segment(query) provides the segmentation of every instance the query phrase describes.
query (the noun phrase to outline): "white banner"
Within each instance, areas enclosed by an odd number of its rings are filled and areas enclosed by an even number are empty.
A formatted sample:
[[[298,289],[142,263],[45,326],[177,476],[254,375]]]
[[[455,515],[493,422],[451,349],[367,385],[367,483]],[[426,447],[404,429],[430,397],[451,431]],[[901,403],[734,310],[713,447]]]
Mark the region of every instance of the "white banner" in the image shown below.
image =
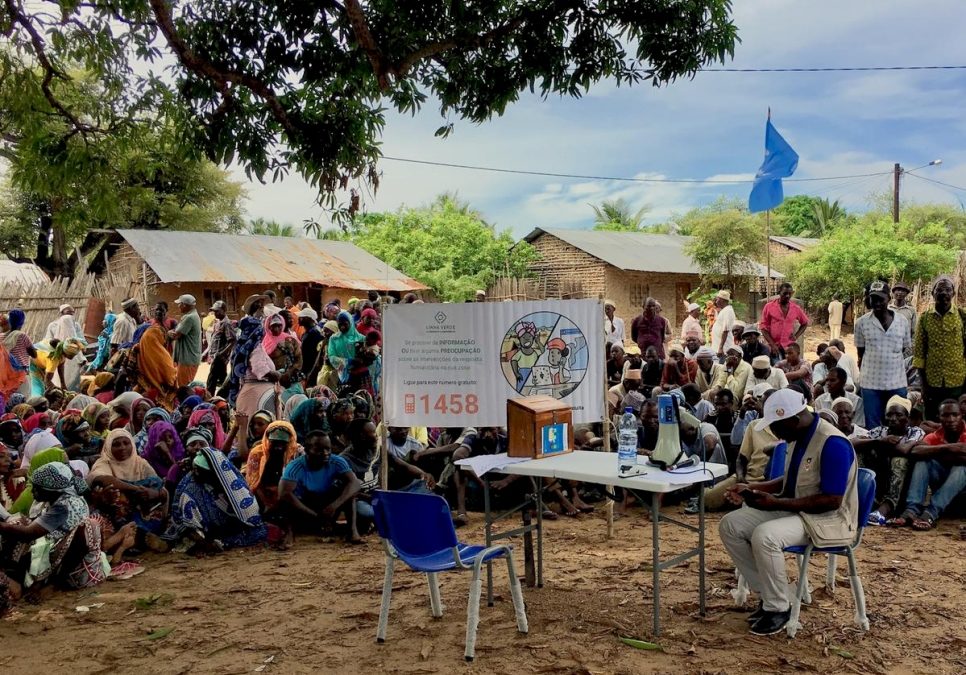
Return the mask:
[[[394,426],[506,426],[506,400],[540,394],[552,396],[572,407],[574,423],[599,422],[604,416],[604,370],[603,313],[601,304],[594,300],[561,301],[387,305],[383,318],[383,365],[385,381],[382,393],[387,424]]]

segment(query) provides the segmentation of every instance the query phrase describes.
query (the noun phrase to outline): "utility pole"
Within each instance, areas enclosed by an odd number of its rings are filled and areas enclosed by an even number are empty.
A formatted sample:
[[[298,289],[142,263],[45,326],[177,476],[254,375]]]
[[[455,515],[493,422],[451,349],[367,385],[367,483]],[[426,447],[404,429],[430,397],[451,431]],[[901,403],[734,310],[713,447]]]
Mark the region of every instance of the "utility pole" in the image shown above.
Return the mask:
[[[893,223],[899,223],[899,212],[900,208],[899,203],[900,179],[902,169],[899,163],[894,163],[894,182],[893,205]]]

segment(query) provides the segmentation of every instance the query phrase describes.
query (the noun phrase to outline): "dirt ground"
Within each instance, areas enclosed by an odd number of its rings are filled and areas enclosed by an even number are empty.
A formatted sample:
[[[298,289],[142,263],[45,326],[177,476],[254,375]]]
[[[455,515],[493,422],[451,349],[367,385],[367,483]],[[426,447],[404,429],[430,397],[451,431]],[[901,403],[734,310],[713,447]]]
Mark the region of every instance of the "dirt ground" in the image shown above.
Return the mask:
[[[0,668],[11,672],[144,673],[310,673],[450,673],[454,672],[619,673],[664,672],[687,673],[751,672],[966,673],[966,543],[958,539],[958,522],[944,523],[930,534],[870,528],[858,555],[872,629],[864,635],[852,623],[853,607],[844,564],[840,565],[834,598],[821,590],[825,558],[812,563],[813,605],[803,609],[803,628],[792,642],[782,634],[765,639],[749,636],[744,611],[732,606],[733,570],[716,534],[717,516],[708,517],[708,613],[698,615],[696,559],[663,574],[661,651],[641,651],[619,643],[618,635],[649,639],[652,592],[649,567],[650,528],[647,513],[636,509],[615,524],[615,539],[606,541],[603,512],[547,523],[545,540],[546,584],[543,589],[523,588],[531,630],[526,637],[516,633],[504,567],[495,567],[496,606],[482,607],[476,662],[464,663],[463,647],[468,574],[441,576],[445,618],[431,619],[425,577],[405,570],[396,576],[387,644],[377,645],[374,639],[382,581],[383,550],[375,534],[359,547],[302,537],[291,551],[245,550],[200,560],[177,554],[145,557],[146,573],[127,581],[110,581],[92,590],[56,593],[39,605],[22,605],[0,624]],[[684,550],[696,535],[666,526],[662,545],[665,556]],[[460,532],[468,541],[482,541],[482,516],[473,513],[471,525]],[[517,570],[523,574],[519,540]]]

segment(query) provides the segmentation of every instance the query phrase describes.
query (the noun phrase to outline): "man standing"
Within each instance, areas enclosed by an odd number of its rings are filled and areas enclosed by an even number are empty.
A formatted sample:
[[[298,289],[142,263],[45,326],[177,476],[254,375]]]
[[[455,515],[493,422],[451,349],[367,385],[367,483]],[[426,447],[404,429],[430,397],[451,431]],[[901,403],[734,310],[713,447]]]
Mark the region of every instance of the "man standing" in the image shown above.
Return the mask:
[[[844,314],[844,305],[839,299],[837,294],[834,294],[831,301],[828,306],[828,319],[830,334],[830,340],[836,339],[840,338]]]
[[[882,426],[887,401],[894,396],[906,397],[907,382],[904,353],[911,349],[912,342],[906,319],[900,312],[889,308],[890,289],[884,281],[876,281],[869,285],[867,299],[871,311],[856,320],[854,330],[854,338],[858,356],[858,365],[863,371],[861,392],[865,415],[864,427],[872,429]]]
[[[72,338],[80,339],[86,341],[82,330],[75,318],[75,310],[70,304],[62,304],[59,308],[60,314],[58,318],[50,323],[47,328],[44,339],[48,341],[54,339],[61,341],[65,341]]]
[[[617,344],[623,347],[625,336],[625,323],[623,319],[615,316],[616,306],[612,301],[606,300],[604,304],[605,320],[605,342],[612,344]]]
[[[703,343],[704,333],[700,322],[701,308],[697,303],[690,303],[687,308],[688,314],[682,323],[681,341],[685,342],[692,336],[697,338],[699,345]]]
[[[921,377],[926,408],[925,413],[926,419],[932,421],[937,418],[939,404],[945,399],[957,399],[961,394],[966,371],[966,358],[964,352],[964,325],[962,313],[951,305],[955,292],[951,277],[944,275],[936,279],[932,286],[933,308],[925,312],[919,320],[913,348],[913,367],[918,369]]]
[[[667,320],[659,314],[657,301],[653,297],[648,297],[643,304],[643,313],[633,320],[631,328],[631,339],[638,344],[642,353],[646,354],[648,347],[654,347],[660,360],[665,358],[664,344],[670,334]]]
[[[749,506],[725,515],[719,526],[721,540],[750,588],[760,594],[760,606],[751,616],[751,632],[756,635],[769,635],[779,632],[791,618],[784,548],[811,543],[819,547],[848,545],[854,542],[858,509],[857,464],[851,443],[835,427],[807,409],[805,398],[796,390],[786,389],[774,393],[764,402],[763,421],[777,438],[789,442],[785,475],[777,480],[757,483],[752,487],[745,483],[736,484],[726,496],[733,504],[745,503]]]
[[[193,381],[201,361],[201,320],[195,308],[196,302],[195,297],[185,293],[176,300],[182,315],[181,321],[177,324],[176,328],[168,333],[169,338],[174,342],[173,359],[177,369],[177,383],[179,387],[187,385]]]
[[[298,312],[298,323],[304,330],[301,345],[303,371],[306,376],[307,386],[315,386],[317,376],[321,366],[319,355],[319,349],[323,339],[322,331],[317,322],[318,316],[314,309],[308,307]]]
[[[135,332],[138,326],[141,322],[141,314],[137,301],[132,298],[128,298],[121,303],[122,311],[116,315],[116,318],[110,341],[112,353],[116,352],[119,346],[132,341]]]
[[[720,360],[724,360],[726,351],[735,346],[732,334],[736,318],[731,302],[731,292],[723,289],[718,291],[715,298],[715,305],[718,311],[711,332],[711,346]]]
[[[902,315],[907,321],[909,325],[910,335],[910,339],[914,338],[916,328],[918,321],[918,316],[917,312],[911,305],[907,304],[907,297],[910,291],[909,285],[902,281],[897,281],[892,289],[892,303],[889,307]],[[907,357],[911,351],[911,349],[906,353]]]
[[[772,354],[777,356],[776,361],[785,358],[784,349],[790,344],[798,341],[805,331],[809,323],[808,317],[798,304],[792,302],[793,288],[790,283],[785,282],[780,285],[778,298],[766,304],[763,309],[759,328]],[[795,323],[799,324],[796,331]]]
[[[215,320],[212,326],[208,352],[208,361],[210,365],[209,375],[206,388],[210,395],[215,395],[216,390],[223,384],[228,374],[228,365],[235,344],[236,336],[230,320],[227,318],[225,302],[219,299],[210,307]]]

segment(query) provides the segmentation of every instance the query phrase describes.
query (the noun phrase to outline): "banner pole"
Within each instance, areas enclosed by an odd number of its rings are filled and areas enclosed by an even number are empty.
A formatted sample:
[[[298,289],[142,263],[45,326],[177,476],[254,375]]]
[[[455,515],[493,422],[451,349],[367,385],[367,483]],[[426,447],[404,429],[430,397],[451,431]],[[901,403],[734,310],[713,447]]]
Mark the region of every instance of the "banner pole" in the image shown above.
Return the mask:
[[[385,399],[386,363],[383,357],[386,343],[385,318],[387,307],[386,303],[380,302],[380,327],[382,334],[382,347],[380,351],[380,357],[382,364],[379,380],[379,389],[376,402],[379,413],[382,430],[380,438],[380,485],[383,490],[388,490],[388,426],[386,421],[384,400]]]
[[[765,282],[765,302],[767,302],[770,295],[771,276],[770,233],[770,209],[766,211],[766,224],[765,228],[766,238],[766,253],[767,275]]]
[[[603,370],[603,409],[604,413],[603,420],[603,435],[605,452],[611,452],[610,435],[610,418],[608,396],[609,390],[607,374],[606,358],[605,358]],[[613,538],[614,530],[614,501],[605,495],[606,503],[605,511],[606,517],[606,539],[609,540]],[[601,310],[603,313],[603,308],[601,305]]]

